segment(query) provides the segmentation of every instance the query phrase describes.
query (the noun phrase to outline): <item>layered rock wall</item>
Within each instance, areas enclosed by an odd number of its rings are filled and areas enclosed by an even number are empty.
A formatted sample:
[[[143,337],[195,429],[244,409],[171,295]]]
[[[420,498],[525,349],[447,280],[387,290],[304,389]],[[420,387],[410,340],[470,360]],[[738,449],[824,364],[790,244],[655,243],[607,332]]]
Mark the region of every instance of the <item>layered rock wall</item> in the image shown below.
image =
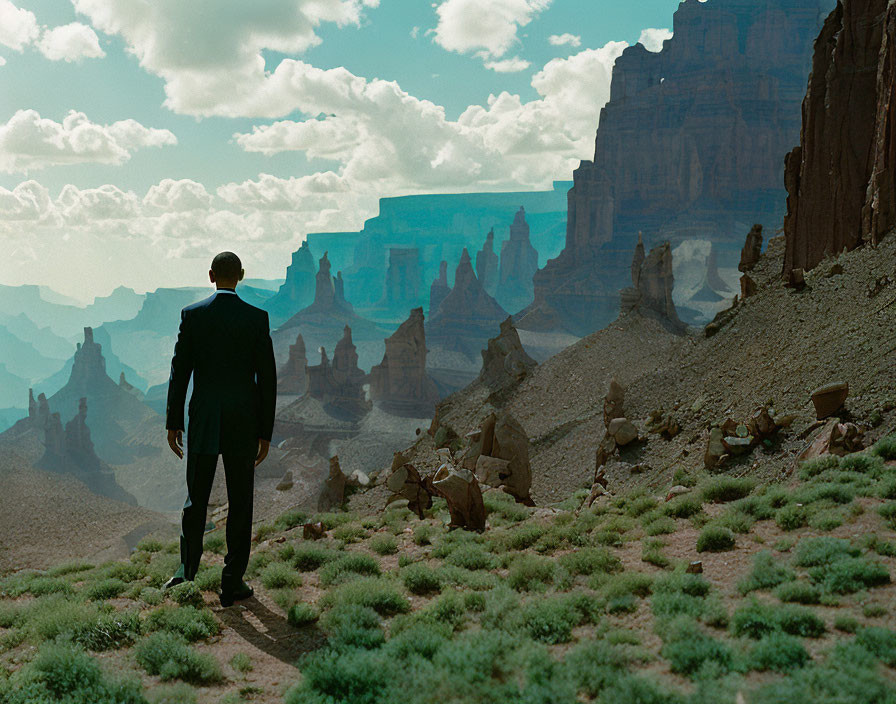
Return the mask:
[[[477,277],[485,289],[490,295],[494,296],[498,283],[498,278],[499,258],[494,249],[494,231],[492,228],[487,235],[486,240],[482,248],[476,255],[476,266],[475,268]]]
[[[853,249],[866,241],[875,242],[896,225],[896,21],[896,4],[891,0],[842,0],[827,20],[816,45],[813,67],[803,107],[803,123],[799,145],[787,157],[785,178],[788,194],[785,228],[786,245],[784,271],[786,277],[795,269],[811,270],[827,256]]]
[[[755,221],[777,230],[784,215],[781,160],[797,138],[813,42],[835,0],[684,0],[674,15],[674,35],[659,53],[651,53],[640,44],[626,49],[614,66],[610,100],[602,110],[593,161],[583,161],[574,174],[574,188],[569,192],[566,249],[535,276],[535,302],[518,323],[526,329],[527,319],[561,321],[570,333],[587,334],[611,322],[618,310],[616,293],[623,283],[637,231],[642,229],[649,244],[668,240],[674,246],[691,239],[708,240],[718,245],[719,266],[736,266],[743,230]]]
[[[519,208],[510,227],[509,239],[502,243],[500,265],[499,283],[497,296],[504,308],[513,311],[520,311],[531,303],[533,298],[533,277],[538,269],[538,253],[530,242],[530,231],[524,207]]]

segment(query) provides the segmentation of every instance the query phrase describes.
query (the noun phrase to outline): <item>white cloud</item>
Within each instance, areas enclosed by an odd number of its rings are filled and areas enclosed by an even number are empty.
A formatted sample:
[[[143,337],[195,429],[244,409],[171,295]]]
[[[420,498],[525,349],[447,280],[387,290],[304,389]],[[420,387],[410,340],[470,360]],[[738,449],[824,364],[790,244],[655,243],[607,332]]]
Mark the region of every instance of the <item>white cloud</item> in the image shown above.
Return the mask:
[[[43,185],[32,179],[19,184],[11,191],[0,187],[0,221],[18,223],[23,221],[42,222],[53,220],[54,212],[52,200],[48,191]]]
[[[140,199],[131,191],[123,191],[116,186],[107,184],[98,188],[80,189],[70,184],[65,186],[54,204],[65,222],[70,225],[94,225],[97,221],[110,220],[128,220],[138,215],[140,211]]]
[[[548,39],[549,43],[554,46],[562,46],[567,45],[576,48],[581,47],[581,37],[570,33],[565,33],[561,35],[551,35]]]
[[[567,177],[578,161],[592,156],[594,133],[601,107],[608,101],[612,66],[627,44],[615,41],[602,48],[551,61],[533,77],[532,84],[541,98],[523,103],[520,97],[506,93],[490,97],[487,106],[469,106],[456,121],[447,120],[444,108],[406,94],[396,83],[358,78],[344,69],[320,70],[298,62],[282,62],[272,79],[285,87],[277,99],[308,114],[326,114],[326,118],[300,121],[287,120],[255,127],[252,132],[234,135],[237,143],[245,150],[269,155],[287,151],[304,152],[310,158],[334,159],[339,165],[338,175],[351,189],[366,194],[395,194],[433,190],[490,190],[507,187],[546,187],[556,178]],[[290,79],[275,74],[291,71]]]
[[[151,186],[143,200],[143,204],[151,210],[162,212],[182,212],[200,209],[208,209],[212,202],[212,197],[202,184],[188,179],[177,180],[169,179],[163,179],[159,184]]]
[[[650,51],[655,53],[662,51],[664,41],[672,38],[673,34],[671,30],[664,28],[647,28],[642,31],[638,42]]]
[[[484,51],[490,58],[499,58],[506,54],[518,41],[518,29],[529,24],[535,15],[550,6],[551,0],[491,0],[487,3],[480,0],[443,0],[436,8],[438,23],[435,29],[435,42],[447,50],[459,53]]]
[[[232,183],[217,188],[217,195],[230,205],[243,209],[255,210],[300,212],[317,210],[338,209],[345,199],[340,197],[349,191],[348,185],[335,172],[322,172],[303,177],[283,179],[267,174],[260,174],[257,181],[248,180],[240,184]]]
[[[530,67],[530,62],[517,57],[507,59],[495,60],[496,61],[487,60],[483,63],[485,68],[499,73],[515,73],[523,71]]]
[[[176,136],[168,130],[148,128],[131,119],[116,122],[109,125],[102,125],[91,122],[85,114],[71,110],[61,123],[42,117],[36,110],[19,110],[4,124],[0,124],[0,171],[19,172],[40,169],[52,165],[87,163],[121,164],[129,160],[133,151],[142,148],[177,144]]]
[[[217,0],[158,0],[136,3],[131,0],[73,0],[75,9],[89,18],[94,27],[108,34],[120,35],[145,69],[165,80],[166,106],[175,111],[195,115],[233,115],[236,109],[255,116],[274,117],[288,113],[291,109],[277,105],[275,98],[268,95],[280,88],[269,74],[262,53],[265,49],[295,55],[321,43],[315,29],[325,21],[340,26],[360,24],[365,8],[377,7],[379,0],[267,0],[263,2],[221,2]]]
[[[37,39],[40,33],[39,27],[34,13],[16,6],[9,0],[0,0],[0,43],[16,51],[20,52],[28,45]]]
[[[55,61],[63,60],[67,62],[79,61],[85,58],[102,58],[106,54],[100,46],[98,37],[92,28],[81,23],[75,22],[46,30],[37,42],[36,46],[46,58]]]

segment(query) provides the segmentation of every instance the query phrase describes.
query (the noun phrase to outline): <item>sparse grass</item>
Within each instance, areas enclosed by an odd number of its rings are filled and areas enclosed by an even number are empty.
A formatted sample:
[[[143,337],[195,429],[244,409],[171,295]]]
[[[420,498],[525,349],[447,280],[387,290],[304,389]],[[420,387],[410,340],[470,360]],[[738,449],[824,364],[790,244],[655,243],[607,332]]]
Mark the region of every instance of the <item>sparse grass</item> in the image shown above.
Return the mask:
[[[770,589],[796,578],[792,569],[779,563],[770,551],[764,550],[755,555],[752,572],[738,583],[738,589],[742,595],[753,591]]]
[[[574,575],[591,575],[597,572],[611,574],[622,570],[622,562],[606,548],[580,548],[560,557],[558,561],[560,566]]]
[[[698,552],[721,552],[734,549],[736,542],[735,534],[730,529],[716,525],[707,525],[701,532],[698,537],[696,546]]]
[[[789,605],[780,606],[765,604],[753,598],[736,609],[731,620],[731,630],[735,636],[745,636],[756,639],[781,631],[791,635],[803,637],[819,637],[825,633],[826,629],[824,622],[812,610],[801,606]]]
[[[718,672],[726,673],[731,666],[733,657],[730,647],[723,642],[707,634],[694,622],[685,617],[677,619],[663,629],[664,644],[661,651],[662,656],[668,660],[672,671],[680,674],[693,676],[708,663],[712,663]]]
[[[673,499],[662,506],[662,512],[666,515],[675,518],[689,518],[696,515],[702,511],[702,502],[700,498],[692,494],[684,494]]]
[[[235,654],[231,659],[229,664],[233,670],[242,674],[246,674],[254,669],[251,657],[245,652],[241,652]]]
[[[262,584],[265,588],[270,589],[296,588],[302,584],[302,578],[295,570],[285,563],[279,562],[275,562],[270,564],[263,569],[259,577]]]
[[[779,528],[786,531],[796,530],[806,525],[807,521],[806,508],[796,504],[789,504],[777,510],[774,517],[775,521]]]
[[[319,571],[320,585],[327,586],[341,583],[359,576],[377,576],[381,573],[379,564],[376,559],[369,555],[362,553],[346,553],[336,560],[325,564]]]
[[[435,532],[434,528],[428,524],[421,524],[414,529],[413,534],[413,541],[416,545],[421,546],[431,545],[432,536],[433,536]]]
[[[291,564],[300,571],[305,572],[315,571],[324,565],[337,559],[344,553],[318,545],[312,544],[301,544],[295,548],[290,560]]]
[[[755,480],[745,477],[714,476],[699,488],[703,502],[721,503],[734,501],[745,498],[752,492],[756,485]]]
[[[369,546],[372,551],[383,556],[395,554],[398,552],[398,544],[394,537],[390,535],[376,535],[369,542]]]
[[[355,543],[368,538],[368,532],[361,525],[349,524],[343,524],[333,530],[333,538],[347,544]]]
[[[124,593],[128,588],[128,584],[116,578],[108,578],[92,584],[86,588],[85,593],[88,599],[98,601],[115,598]]]
[[[184,637],[168,632],[158,632],[138,643],[134,651],[137,663],[151,675],[157,675],[164,681],[178,679],[195,684],[211,684],[223,679],[219,664],[212,656],[199,653],[189,645]]]
[[[441,589],[444,579],[441,573],[421,563],[415,563],[403,569],[401,573],[401,577],[405,586],[411,594],[422,595],[437,592]]]
[[[763,637],[750,648],[747,657],[747,664],[749,668],[754,670],[784,672],[803,667],[811,658],[799,638],[783,633],[775,632]]]
[[[549,558],[525,554],[514,560],[510,567],[507,582],[510,587],[518,591],[524,591],[543,590],[554,581],[557,571],[557,567],[555,561]]]
[[[356,605],[370,608],[382,615],[392,615],[400,613],[406,613],[410,607],[409,602],[392,581],[382,577],[361,577],[355,580],[340,585],[328,592],[321,598],[321,605],[325,608],[332,608],[337,606]]]
[[[890,577],[888,569],[884,565],[865,558],[846,557],[825,565],[810,568],[809,572],[810,578],[826,592],[832,594],[850,594],[866,588],[885,585],[890,583]]]
[[[481,546],[474,544],[468,544],[459,546],[447,555],[444,561],[456,566],[471,570],[486,570],[494,568],[496,562],[494,556],[485,551]]]
[[[290,608],[287,615],[287,619],[290,624],[297,627],[302,627],[307,626],[315,622],[319,619],[319,615],[316,609],[310,604],[303,602],[298,602]]]
[[[896,460],[896,434],[892,434],[881,439],[871,448],[870,452],[875,456],[887,461],[892,461]]]
[[[803,580],[796,580],[781,584],[775,591],[775,595],[783,602],[790,602],[810,605],[820,603],[821,597],[821,593],[819,589],[813,585]]]
[[[205,550],[215,554],[223,554],[226,546],[224,533],[220,531],[215,531],[205,536],[204,541],[204,548]]]
[[[177,607],[166,605],[152,611],[145,617],[144,626],[146,632],[163,631],[180,635],[190,642],[194,642],[207,639],[219,633],[219,626],[211,611],[205,608],[199,609],[191,606]]]

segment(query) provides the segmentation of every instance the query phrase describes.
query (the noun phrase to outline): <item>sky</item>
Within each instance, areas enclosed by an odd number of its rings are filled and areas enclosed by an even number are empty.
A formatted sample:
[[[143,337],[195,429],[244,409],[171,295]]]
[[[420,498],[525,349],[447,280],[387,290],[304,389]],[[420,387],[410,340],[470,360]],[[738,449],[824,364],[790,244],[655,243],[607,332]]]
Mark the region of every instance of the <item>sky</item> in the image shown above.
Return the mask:
[[[211,256],[227,248],[240,254],[248,277],[282,278],[291,255],[309,232],[357,230],[377,212],[378,198],[403,194],[547,189],[554,180],[569,180],[579,160],[591,158],[600,109],[608,99],[613,62],[627,46],[640,42],[655,52],[671,34],[675,0],[253,0],[0,0],[0,237],[5,255],[0,260],[0,285],[42,284],[86,302],[123,284],[142,292],[164,286],[203,285]]]

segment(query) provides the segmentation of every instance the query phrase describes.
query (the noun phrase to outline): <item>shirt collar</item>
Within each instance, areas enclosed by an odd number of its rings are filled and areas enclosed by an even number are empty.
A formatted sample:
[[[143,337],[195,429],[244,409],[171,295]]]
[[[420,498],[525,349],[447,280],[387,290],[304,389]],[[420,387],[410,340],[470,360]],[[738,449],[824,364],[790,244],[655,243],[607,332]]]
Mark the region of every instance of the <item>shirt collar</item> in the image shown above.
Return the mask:
[[[216,293],[223,293],[236,294],[235,290],[230,288],[218,288],[217,290],[216,288]]]

